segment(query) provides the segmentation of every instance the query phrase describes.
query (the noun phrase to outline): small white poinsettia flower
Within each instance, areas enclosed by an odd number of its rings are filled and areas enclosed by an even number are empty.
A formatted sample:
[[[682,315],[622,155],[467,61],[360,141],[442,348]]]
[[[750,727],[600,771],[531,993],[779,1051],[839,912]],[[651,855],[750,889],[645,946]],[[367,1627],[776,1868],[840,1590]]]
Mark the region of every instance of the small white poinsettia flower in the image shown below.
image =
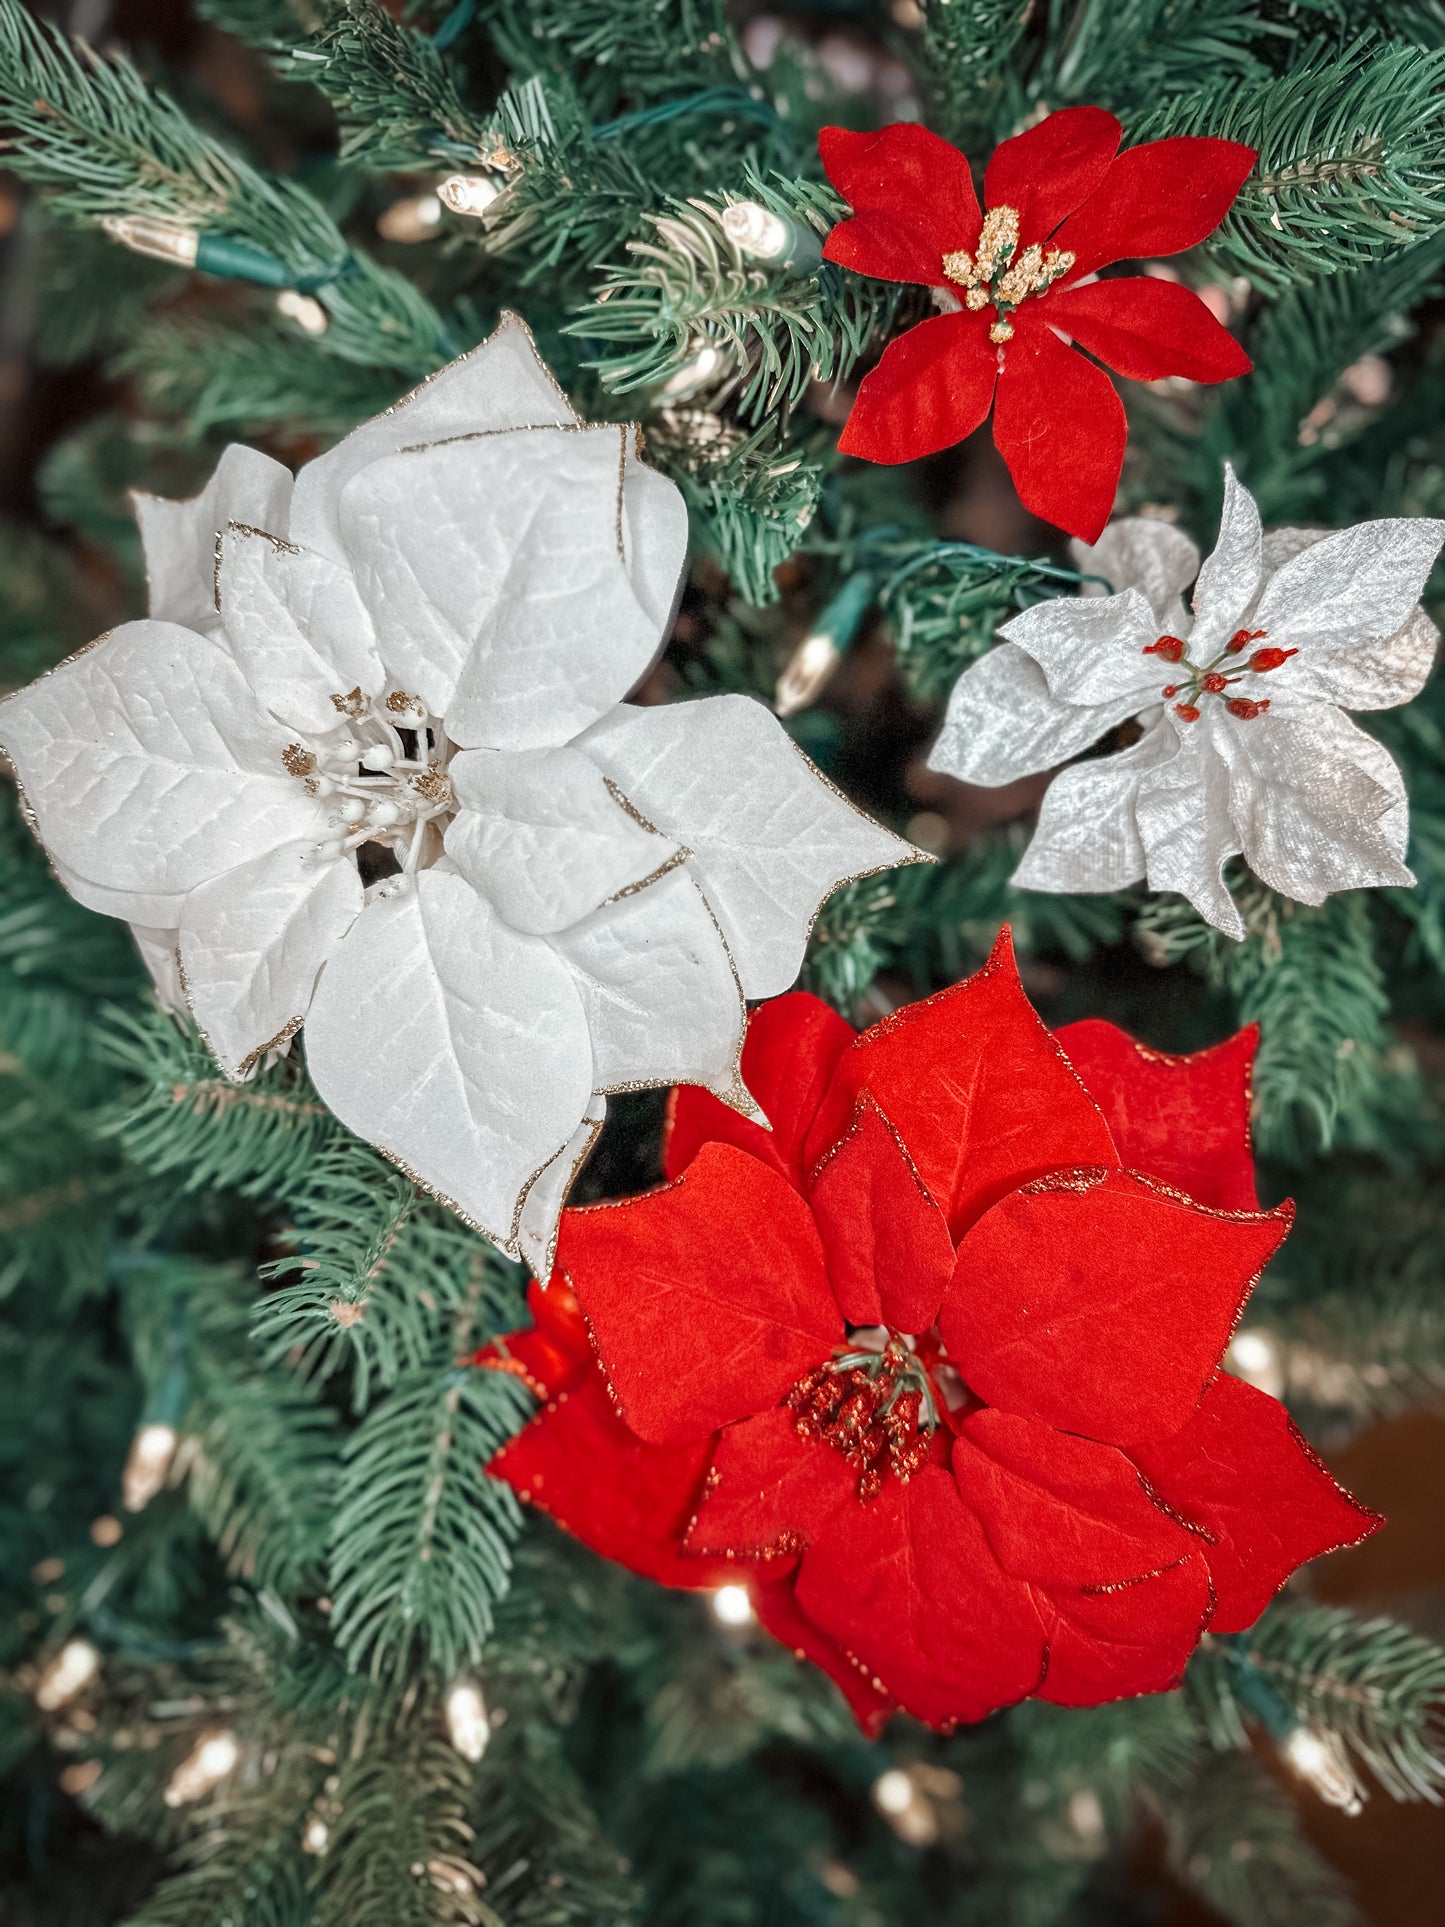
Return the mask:
[[[818,903],[842,880],[919,857],[828,786],[760,703],[730,694],[657,709],[622,703],[663,646],[686,554],[686,511],[676,487],[639,460],[635,429],[582,424],[513,316],[487,342],[293,476],[261,453],[233,446],[194,501],[137,500],[150,584],[150,618],[128,623],[0,705],[0,738],[61,881],[85,905],[130,921],[162,992],[178,987],[225,1072],[243,1080],[305,1022],[309,1070],[330,1108],[498,1243],[545,1275],[564,1194],[601,1124],[608,1092],[692,1081],[756,1115],[738,1074],[747,998],[778,994],[794,980]]]
[[[1001,627],[1002,642],[959,678],[929,767],[970,782],[993,787],[1067,763],[1045,793],[1036,830],[1013,881],[1050,892],[1108,892],[1137,883],[1182,894],[1217,928],[1241,940],[1246,929],[1222,877],[1226,861],[1241,853],[1256,876],[1282,894],[1310,905],[1341,889],[1415,881],[1404,862],[1409,818],[1403,780],[1390,754],[1343,712],[1394,707],[1416,696],[1430,672],[1439,634],[1418,601],[1445,534],[1445,522],[1386,518],[1336,532],[1294,528],[1264,534],[1254,499],[1228,469],[1219,540],[1207,561],[1184,533],[1162,521],[1131,517],[1109,526],[1096,546],[1073,545],[1078,569],[1111,585],[1033,606]],[[1137,723],[1137,739],[1110,754],[1070,763],[1122,723]]]

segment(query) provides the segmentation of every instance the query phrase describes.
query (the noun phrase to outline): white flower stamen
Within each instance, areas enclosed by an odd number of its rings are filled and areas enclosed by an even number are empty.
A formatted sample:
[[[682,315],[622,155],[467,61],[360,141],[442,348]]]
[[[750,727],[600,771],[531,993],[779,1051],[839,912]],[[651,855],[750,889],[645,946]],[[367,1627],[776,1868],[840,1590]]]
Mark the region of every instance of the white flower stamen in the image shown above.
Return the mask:
[[[391,848],[403,875],[409,876],[440,853],[440,838],[427,838],[428,825],[442,827],[454,812],[455,802],[446,768],[452,749],[440,724],[415,697],[396,691],[382,699],[366,697],[358,690],[332,699],[358,732],[286,746],[281,762],[316,797],[337,799],[328,822],[346,835],[328,838],[313,846],[313,856],[318,863],[352,855],[368,843]],[[410,733],[410,744],[399,731]]]

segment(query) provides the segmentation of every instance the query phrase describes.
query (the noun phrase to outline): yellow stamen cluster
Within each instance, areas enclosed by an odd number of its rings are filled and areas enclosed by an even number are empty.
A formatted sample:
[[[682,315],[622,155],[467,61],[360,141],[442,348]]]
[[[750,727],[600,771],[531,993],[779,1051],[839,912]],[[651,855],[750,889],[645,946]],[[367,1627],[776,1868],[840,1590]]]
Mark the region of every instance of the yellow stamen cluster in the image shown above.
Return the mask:
[[[960,249],[942,256],[944,277],[965,290],[965,306],[975,313],[992,304],[1000,311],[990,330],[990,339],[996,343],[1007,342],[1015,331],[1008,313],[1030,294],[1041,293],[1075,266],[1076,256],[1071,250],[1045,249],[1033,243],[1015,260],[1019,236],[1019,213],[1009,205],[990,208],[983,218],[976,255]]]

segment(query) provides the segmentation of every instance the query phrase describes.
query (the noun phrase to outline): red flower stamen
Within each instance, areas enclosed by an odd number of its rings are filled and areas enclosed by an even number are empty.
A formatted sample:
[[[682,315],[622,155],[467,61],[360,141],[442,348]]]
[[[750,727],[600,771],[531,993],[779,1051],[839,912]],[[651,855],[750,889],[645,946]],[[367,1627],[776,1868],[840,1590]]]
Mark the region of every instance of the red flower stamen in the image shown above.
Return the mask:
[[[1179,685],[1169,685],[1164,687],[1161,693],[1165,699],[1170,699],[1177,695],[1179,691]]]
[[[1278,668],[1291,657],[1299,652],[1297,648],[1285,649],[1273,647],[1255,651],[1247,664],[1247,668],[1257,673],[1265,673]]]
[[[1142,653],[1156,655],[1172,663],[1178,663],[1183,657],[1185,645],[1182,640],[1168,636],[1160,636],[1155,642],[1143,647]]]
[[[1269,709],[1271,703],[1268,699],[1257,701],[1241,698],[1229,700],[1226,707],[1230,714],[1241,720],[1253,720]]]
[[[1226,645],[1228,652],[1234,654],[1240,653],[1250,642],[1263,639],[1267,634],[1265,630],[1255,631],[1241,629],[1234,634]]]
[[[1187,702],[1175,704],[1175,713],[1182,721],[1191,723],[1199,719],[1200,711],[1197,707]],[[1234,708],[1233,703],[1229,707]]]
[[[1217,672],[1212,672],[1203,676],[1200,682],[1200,686],[1205,693],[1220,694],[1227,688],[1229,679]]]
[[[795,1414],[795,1427],[800,1437],[825,1441],[839,1451],[858,1472],[857,1497],[865,1504],[877,1497],[890,1473],[904,1483],[928,1461],[934,1420],[926,1408],[924,1369],[896,1339],[867,1364],[830,1360],[810,1370],[787,1394],[784,1402]]]

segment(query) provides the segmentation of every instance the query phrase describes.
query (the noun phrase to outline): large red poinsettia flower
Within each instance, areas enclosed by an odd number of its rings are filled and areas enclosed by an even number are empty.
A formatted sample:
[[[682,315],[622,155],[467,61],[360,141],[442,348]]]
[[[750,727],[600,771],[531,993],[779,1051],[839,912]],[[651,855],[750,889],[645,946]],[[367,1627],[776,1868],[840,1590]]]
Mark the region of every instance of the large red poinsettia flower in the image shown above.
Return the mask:
[[[667,1187],[637,1198],[565,1213],[552,1284],[531,1298],[536,1327],[495,1345],[479,1362],[520,1373],[546,1403],[490,1468],[599,1552],[668,1585],[746,1584],[763,1625],[836,1678],[868,1731],[899,1706],[944,1729],[1030,1695],[1072,1706],[1174,1685],[1202,1631],[1245,1629],[1301,1561],[1365,1536],[1380,1523],[1338,1487],[1274,1400],[1219,1369],[1244,1299],[1287,1229],[1291,1208],[1258,1209],[1247,1133],[1252,1031],[1191,1058],[1162,1057],[1099,1021],[1048,1033],[1022,993],[1006,931],[984,970],[860,1035],[814,997],[790,994],[753,1013],[742,1070],[774,1128],[768,1132],[691,1087],[676,1094],[666,1150]]]
[[[1197,297],[1180,284],[1142,275],[1097,280],[1097,270],[1123,260],[1174,254],[1203,240],[1223,219],[1257,156],[1248,146],[1215,138],[1172,137],[1118,153],[1121,123],[1100,108],[1078,107],[1058,112],[996,148],[985,174],[982,211],[964,154],[920,125],[894,124],[873,135],[827,127],[819,138],[826,173],[854,211],[827,238],[825,258],[870,277],[927,285],[951,297],[959,309],[924,321],[893,342],[863,383],[839,444],[841,451],[888,464],[908,461],[959,442],[994,412],[993,437],[1027,509],[1086,541],[1096,541],[1112,509],[1127,437],[1124,409],[1109,379],[1079,348],[1127,378],[1147,380],[1173,375],[1211,384],[1249,371],[1252,362]]]

